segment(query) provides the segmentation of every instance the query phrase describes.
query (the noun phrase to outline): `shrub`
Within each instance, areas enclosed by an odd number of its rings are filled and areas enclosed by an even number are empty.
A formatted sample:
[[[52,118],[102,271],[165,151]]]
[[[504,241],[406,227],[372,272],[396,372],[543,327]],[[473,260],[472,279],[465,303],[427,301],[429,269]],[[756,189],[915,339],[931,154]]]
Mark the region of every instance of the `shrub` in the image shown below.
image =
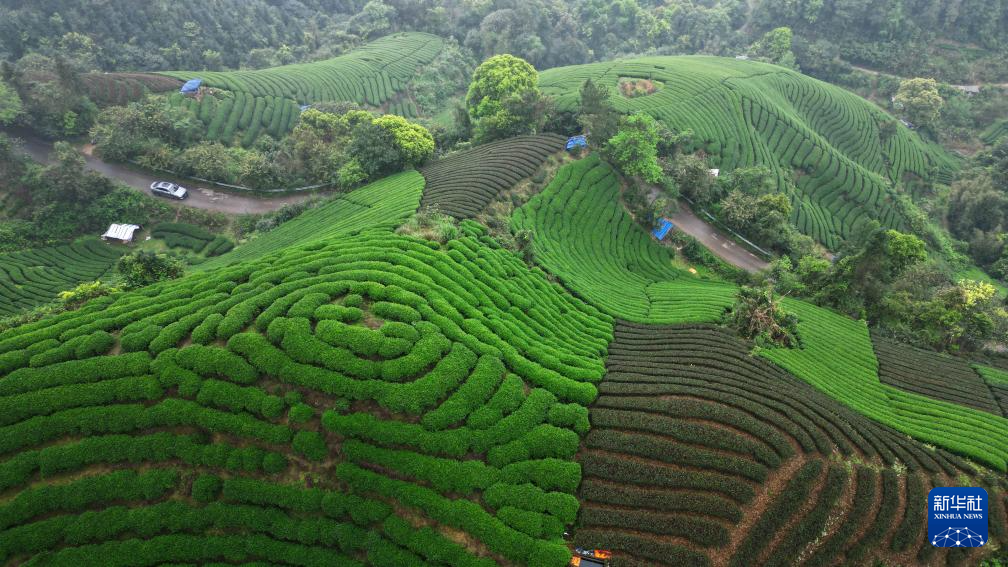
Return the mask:
[[[223,484],[221,479],[214,475],[205,475],[199,476],[193,481],[191,491],[192,497],[196,500],[202,502],[210,502],[216,500],[221,490]]]
[[[743,286],[739,291],[735,303],[728,311],[726,315],[727,322],[738,330],[742,336],[755,340],[758,344],[766,346],[778,345],[791,348],[800,344],[800,339],[798,334],[797,317],[792,313],[786,312],[769,287],[757,288]]]
[[[297,403],[292,405],[288,413],[288,418],[291,423],[303,423],[314,417],[315,413],[312,407],[302,403]]]
[[[325,441],[319,433],[312,431],[299,431],[294,436],[292,445],[295,451],[314,461],[320,461],[324,460],[328,452]]]

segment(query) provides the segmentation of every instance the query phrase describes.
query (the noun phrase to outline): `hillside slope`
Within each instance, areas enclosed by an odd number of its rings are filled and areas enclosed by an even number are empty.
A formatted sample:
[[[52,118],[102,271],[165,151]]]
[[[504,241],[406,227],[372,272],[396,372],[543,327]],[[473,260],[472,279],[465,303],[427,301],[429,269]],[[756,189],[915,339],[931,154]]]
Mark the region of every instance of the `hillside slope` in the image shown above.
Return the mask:
[[[620,190],[616,172],[594,154],[587,158],[562,167],[546,188],[513,214],[511,223],[515,229],[530,229],[535,236],[532,242],[536,262],[561,279],[568,288],[610,315],[637,322],[673,323],[678,322],[715,322],[733,301],[736,286],[717,281],[707,281],[674,265],[672,251],[655,243],[652,237],[633,220],[620,203]]]
[[[279,253],[292,246],[304,246],[317,242],[355,234],[369,230],[390,230],[398,226],[417,209],[424,187],[424,178],[415,171],[406,171],[384,178],[348,193],[338,195],[315,209],[310,210],[225,254],[197,266],[199,271]]]
[[[753,346],[714,326],[660,326],[618,321],[610,314],[631,313],[646,321],[713,321],[735,291],[728,283],[698,279],[670,264],[671,256],[626,216],[613,170],[593,157],[561,167],[552,183],[514,216],[535,232],[537,268],[500,246],[478,223],[463,221],[456,236],[443,244],[392,233],[418,207],[425,180],[417,171],[401,173],[340,196],[215,259],[183,278],[93,300],[83,307],[0,333],[0,488],[8,497],[0,506],[0,559],[15,564],[131,565],[229,563],[395,567],[565,566],[571,557],[564,531],[574,531],[574,543],[617,551],[615,567],[665,564],[722,565],[786,564],[801,552],[811,566],[879,557],[932,566],[955,563],[924,540],[922,518],[908,505],[933,486],[963,477],[990,488],[993,538],[1006,541],[1003,477],[962,460],[961,454],[1003,471],[1004,418],[878,384],[872,345],[864,326],[810,306],[800,312],[805,351],[751,351]],[[847,365],[850,376],[835,379],[836,364]],[[929,448],[903,432],[935,442]],[[838,525],[831,517],[863,518]]]
[[[600,395],[590,409],[591,428],[579,457],[585,476],[578,494],[583,503],[574,542],[582,547],[606,547],[618,553],[613,567],[644,565],[802,565],[948,564],[964,551],[935,549],[926,538],[925,515],[917,512],[930,486],[955,484],[958,473],[970,469],[962,460],[942,450],[934,450],[858,414],[771,364],[750,355],[750,346],[729,331],[706,325],[657,326],[618,322],[606,360],[607,374],[599,385]],[[990,478],[992,531],[1003,533],[1006,521],[1000,487]]]
[[[255,260],[92,302],[84,308],[0,334],[0,407],[0,487],[13,498],[1,506],[0,557],[7,561],[34,558],[52,564],[152,564],[161,562],[264,561],[289,564],[486,566],[504,562],[560,567],[571,557],[560,536],[576,515],[580,468],[572,459],[588,423],[585,405],[595,397],[612,321],[527,268],[515,255],[480,243],[480,231],[470,229],[445,247],[387,232],[340,238]]]
[[[907,221],[898,204],[894,184],[907,176],[948,181],[958,164],[938,146],[924,141],[918,135],[898,124],[892,137],[882,140],[879,125],[894,118],[873,105],[840,88],[773,65],[715,57],[689,56],[681,57],[646,57],[551,69],[540,73],[540,88],[555,98],[560,109],[575,110],[580,86],[589,78],[612,89],[615,108],[625,112],[644,111],[663,121],[673,129],[694,131],[693,150],[704,150],[723,171],[750,165],[770,165],[781,181],[794,178],[797,188],[790,196],[794,209],[792,221],[803,231],[831,249],[871,218],[885,226],[905,230]],[[626,98],[616,88],[620,78],[645,78],[661,83],[657,91],[650,95]]]
[[[512,215],[513,227],[530,229],[536,236],[533,242],[535,260],[571,290],[612,317],[639,323],[689,323],[718,321],[726,308],[733,304],[737,287],[730,283],[701,279],[673,265],[671,250],[660,245],[633,221],[620,202],[617,177],[612,168],[593,155],[561,168],[550,185]],[[849,408],[908,435],[968,457],[1001,471],[1008,470],[1008,418],[889,386],[880,382],[879,366],[866,325],[815,305],[788,298],[784,306],[798,315],[802,348],[758,348],[757,352]]]
[[[33,307],[55,301],[59,292],[70,289],[81,283],[93,281],[101,278],[110,272],[125,249],[107,244],[95,238],[86,238],[73,243],[50,247],[29,249],[0,255],[0,316],[12,315]]]
[[[175,94],[171,99],[173,104],[186,106],[194,110],[207,127],[207,137],[211,140],[231,141],[238,134],[243,145],[249,146],[261,132],[278,138],[292,128],[300,112],[300,106],[323,102],[346,101],[377,108],[388,104],[404,91],[419,67],[432,61],[441,51],[444,41],[437,36],[416,32],[385,36],[339,57],[318,62],[289,65],[260,70],[223,72],[189,71],[173,71],[160,74],[183,80],[201,78],[204,86],[216,89],[216,93],[204,95],[200,100]],[[405,99],[389,111],[409,117],[415,116],[416,108]]]

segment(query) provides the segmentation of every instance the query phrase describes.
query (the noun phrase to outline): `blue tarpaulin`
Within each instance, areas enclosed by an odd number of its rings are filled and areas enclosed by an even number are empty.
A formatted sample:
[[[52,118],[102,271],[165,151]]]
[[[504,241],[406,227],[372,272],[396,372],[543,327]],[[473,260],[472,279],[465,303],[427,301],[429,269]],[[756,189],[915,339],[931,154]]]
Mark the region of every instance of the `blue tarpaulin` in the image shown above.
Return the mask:
[[[585,135],[580,135],[576,136],[573,136],[569,138],[566,144],[566,150],[571,150],[578,147],[587,147],[587,141]]]
[[[185,94],[189,94],[196,93],[201,85],[203,79],[196,78],[188,81],[184,84],[180,90],[180,93]]]
[[[663,218],[659,221],[659,225],[652,231],[652,235],[659,241],[663,239],[674,227],[674,225],[668,218]]]

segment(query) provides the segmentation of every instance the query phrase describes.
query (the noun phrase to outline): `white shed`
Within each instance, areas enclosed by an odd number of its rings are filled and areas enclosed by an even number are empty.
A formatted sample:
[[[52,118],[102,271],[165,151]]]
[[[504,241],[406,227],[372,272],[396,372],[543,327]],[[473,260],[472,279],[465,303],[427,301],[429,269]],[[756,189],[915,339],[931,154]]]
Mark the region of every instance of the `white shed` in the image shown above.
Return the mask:
[[[106,241],[111,240],[118,241],[122,243],[129,243],[133,241],[135,231],[141,230],[141,226],[132,224],[111,224],[107,231],[100,237]]]
[[[711,168],[713,169],[709,169],[709,172],[712,177],[719,177],[720,170],[715,168]]]

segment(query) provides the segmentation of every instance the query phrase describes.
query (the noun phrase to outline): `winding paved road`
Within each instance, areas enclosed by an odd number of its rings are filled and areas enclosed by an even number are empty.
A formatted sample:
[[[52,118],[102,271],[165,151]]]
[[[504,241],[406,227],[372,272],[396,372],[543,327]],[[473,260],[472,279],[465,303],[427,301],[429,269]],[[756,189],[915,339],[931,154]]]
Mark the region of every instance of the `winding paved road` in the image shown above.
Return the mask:
[[[676,228],[695,238],[720,258],[733,265],[749,272],[754,273],[767,268],[769,264],[750,251],[744,246],[739,244],[712,225],[702,220],[689,208],[688,204],[680,201],[678,212],[672,215],[670,219]]]
[[[176,180],[190,190],[190,197],[183,202],[165,199],[170,205],[178,207],[187,206],[231,214],[265,213],[278,209],[284,205],[307,200],[312,195],[303,193],[272,197],[260,195],[247,195],[210,189],[181,180]],[[679,211],[670,218],[677,228],[695,238],[723,260],[749,272],[756,272],[766,268],[769,264],[761,259],[710,224],[700,218],[684,203],[680,203]],[[139,191],[148,192],[150,184],[157,180],[172,180],[170,176],[158,176],[118,164],[105,162],[95,157],[82,154],[87,168],[119,181],[126,185]],[[8,134],[22,141],[21,149],[35,160],[44,163],[52,163],[52,143],[23,131],[13,131]]]
[[[271,197],[260,195],[242,194],[206,188],[192,182],[181,180],[175,180],[165,174],[156,177],[152,174],[118,164],[108,163],[92,156],[83,155],[87,168],[119,181],[132,188],[147,193],[152,182],[160,180],[172,180],[189,189],[190,198],[182,202],[169,199],[164,199],[168,204],[179,207],[186,206],[231,214],[267,213],[288,204],[304,201],[311,197],[311,193],[302,193]],[[52,143],[19,131],[8,133],[22,142],[22,150],[35,160],[44,163],[52,163]]]

